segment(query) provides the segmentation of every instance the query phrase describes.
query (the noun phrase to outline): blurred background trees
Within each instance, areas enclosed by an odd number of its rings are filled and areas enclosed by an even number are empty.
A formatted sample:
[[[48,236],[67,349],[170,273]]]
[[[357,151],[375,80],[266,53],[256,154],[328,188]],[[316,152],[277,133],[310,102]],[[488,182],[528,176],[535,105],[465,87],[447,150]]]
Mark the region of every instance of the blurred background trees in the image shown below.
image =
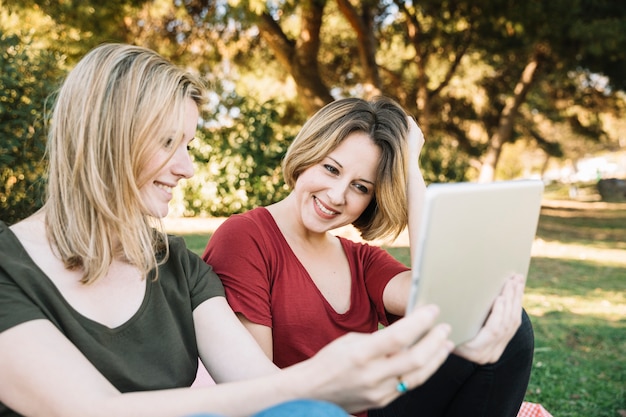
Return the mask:
[[[45,137],[43,111],[59,71],[57,66],[58,56],[44,49],[33,48],[34,42],[28,33],[5,34],[0,29],[0,219],[10,221],[24,217],[41,207],[45,166],[44,161]]]
[[[31,184],[41,177],[40,167],[46,97],[56,88],[60,76],[91,48],[102,42],[127,42],[146,46],[203,75],[213,90],[194,149],[198,174],[180,191],[177,215],[227,215],[281,199],[287,192],[280,176],[280,162],[284,151],[306,118],[331,100],[346,96],[371,97],[382,93],[396,99],[417,118],[428,139],[420,162],[427,181],[489,180],[544,175],[551,160],[575,161],[594,152],[617,150],[626,143],[625,99],[626,77],[626,3],[609,0],[564,0],[517,2],[510,0],[441,1],[357,0],[113,0],[105,2],[90,0],[15,0],[1,2],[0,41],[3,47],[0,98],[0,182],[0,219],[10,222],[29,214],[27,208],[9,211],[18,201],[29,200],[33,209],[40,199]],[[22,51],[18,60],[4,50]]]

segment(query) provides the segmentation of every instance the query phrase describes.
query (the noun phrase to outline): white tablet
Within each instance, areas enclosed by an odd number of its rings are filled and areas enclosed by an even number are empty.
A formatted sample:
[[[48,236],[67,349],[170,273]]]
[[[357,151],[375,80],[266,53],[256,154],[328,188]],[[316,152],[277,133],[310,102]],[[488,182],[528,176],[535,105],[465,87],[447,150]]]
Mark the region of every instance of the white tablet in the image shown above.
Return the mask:
[[[451,340],[457,345],[469,340],[475,336],[487,317],[493,302],[501,290],[505,281],[515,273],[527,275],[531,257],[531,250],[537,227],[544,187],[541,180],[517,180],[488,183],[464,183],[432,184],[427,187],[419,238],[412,270],[413,276],[407,311],[411,311],[415,306],[434,303],[440,307],[438,322],[448,322],[452,327]]]

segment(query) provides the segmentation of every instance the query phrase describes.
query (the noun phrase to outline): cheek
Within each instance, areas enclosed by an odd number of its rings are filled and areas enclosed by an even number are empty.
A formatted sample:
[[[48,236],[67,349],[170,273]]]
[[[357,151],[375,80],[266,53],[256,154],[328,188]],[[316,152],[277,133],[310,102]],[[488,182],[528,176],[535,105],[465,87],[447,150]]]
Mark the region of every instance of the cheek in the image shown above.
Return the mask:
[[[147,185],[153,182],[157,178],[159,174],[166,166],[167,161],[170,159],[170,153],[164,150],[160,150],[160,151],[150,157],[143,165],[138,171],[138,176],[137,178],[139,187]]]
[[[294,189],[300,190],[305,189],[316,188],[320,182],[317,178],[319,178],[311,172],[311,168],[302,172],[298,177],[294,185]]]
[[[359,214],[359,215],[364,211],[365,211],[371,202],[372,200],[372,196],[361,196],[363,195],[359,196],[358,200],[355,205],[358,206],[357,212],[358,210]]]

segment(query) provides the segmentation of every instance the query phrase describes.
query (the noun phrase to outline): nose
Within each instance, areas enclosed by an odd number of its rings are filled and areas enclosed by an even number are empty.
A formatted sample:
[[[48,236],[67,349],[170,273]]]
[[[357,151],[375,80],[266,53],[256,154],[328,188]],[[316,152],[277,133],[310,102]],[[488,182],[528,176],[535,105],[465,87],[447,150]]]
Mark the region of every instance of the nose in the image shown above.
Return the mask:
[[[332,186],[328,188],[327,193],[328,198],[330,203],[334,205],[339,206],[345,204],[346,193],[349,186],[340,181],[336,181]]]
[[[174,154],[173,159],[172,172],[176,175],[183,178],[191,178],[194,174],[194,168],[192,158],[188,151],[186,147],[182,147]]]

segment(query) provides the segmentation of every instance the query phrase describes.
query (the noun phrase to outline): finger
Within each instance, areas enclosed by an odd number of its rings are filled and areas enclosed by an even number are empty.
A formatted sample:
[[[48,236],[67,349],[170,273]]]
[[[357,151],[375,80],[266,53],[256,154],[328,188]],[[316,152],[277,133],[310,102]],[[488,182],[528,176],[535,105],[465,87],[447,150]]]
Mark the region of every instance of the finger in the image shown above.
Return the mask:
[[[417,150],[419,151],[423,145],[425,141],[423,133],[421,129],[418,125],[414,118],[410,116],[407,117],[409,128],[408,134],[409,136],[409,144]]]
[[[415,344],[387,358],[378,370],[385,373],[380,375],[382,386],[386,387],[384,393],[386,398],[383,402],[387,402],[422,384],[431,377],[446,359],[453,348],[453,343],[448,338],[450,331],[450,326],[446,324],[441,324],[434,327]]]
[[[503,294],[504,302],[504,311],[503,316],[508,325],[516,330],[521,322],[521,313],[524,291],[524,278],[520,275],[516,275],[509,280]]]
[[[516,287],[515,288],[517,296],[516,299],[517,304],[516,307],[520,311],[522,307],[525,288],[526,281],[525,277],[521,275],[517,275],[515,278]]]
[[[415,308],[411,313],[391,325],[372,334],[370,348],[366,353],[368,357],[364,358],[365,360],[384,355],[392,355],[411,345],[421,338],[432,328],[439,311],[438,307],[431,305]]]
[[[398,382],[398,378],[402,377],[408,386],[414,387],[422,383],[435,372],[447,357],[454,347],[453,343],[449,340],[450,328],[449,324],[440,324],[431,328],[427,333],[422,336],[418,342],[408,347],[404,347],[393,354],[381,356],[369,360],[370,371],[369,375],[372,381],[380,381],[375,385],[387,387],[382,393],[396,395],[401,393],[394,391]]]
[[[516,275],[507,280],[499,296],[494,301],[489,315],[484,325],[473,339],[456,348],[455,353],[469,360],[479,363],[491,363],[497,361],[521,323],[521,314],[523,294],[525,282],[524,276]]]
[[[486,322],[475,337],[457,348],[456,353],[474,362],[482,364],[491,362],[495,355],[499,356],[500,344],[502,337],[502,329],[506,324],[504,317],[504,298],[501,294],[494,302],[489,316]]]
[[[521,313],[521,307],[523,295],[523,277],[520,275],[514,275],[506,282],[500,294],[494,302],[489,319],[494,315],[494,319],[499,319],[498,323],[492,323],[496,320],[492,320],[491,324],[499,328],[504,329],[509,328],[517,322],[518,320],[517,316]],[[494,314],[494,310],[498,310],[498,314]]]
[[[334,341],[319,352],[316,356],[320,357],[326,353],[331,352],[331,360],[339,351],[345,360],[338,366],[342,370],[331,379],[335,382],[345,378],[361,387],[363,397],[354,400],[358,406],[353,409],[362,409],[363,401],[368,402],[367,407],[384,405],[400,393],[395,391],[398,376],[408,374],[413,386],[433,373],[447,356],[452,348],[452,343],[447,340],[449,329],[448,325],[432,326],[439,311],[435,306],[416,308],[412,313],[380,331],[369,334],[350,333]],[[412,344],[416,339],[420,339],[418,343]],[[334,368],[335,373],[340,369]]]
[[[409,349],[407,353],[399,356],[406,356],[401,364],[404,369],[399,373],[411,389],[424,383],[443,363],[454,348],[454,344],[448,339],[450,332],[450,326],[446,324],[440,324],[434,328],[418,342]]]
[[[409,348],[390,358],[387,362],[385,367],[388,373],[383,384],[387,387],[385,391],[391,395],[389,401],[422,384],[431,377],[444,362],[452,350],[454,346],[452,342],[447,339],[450,333],[450,326],[443,324],[435,327],[417,343]]]

